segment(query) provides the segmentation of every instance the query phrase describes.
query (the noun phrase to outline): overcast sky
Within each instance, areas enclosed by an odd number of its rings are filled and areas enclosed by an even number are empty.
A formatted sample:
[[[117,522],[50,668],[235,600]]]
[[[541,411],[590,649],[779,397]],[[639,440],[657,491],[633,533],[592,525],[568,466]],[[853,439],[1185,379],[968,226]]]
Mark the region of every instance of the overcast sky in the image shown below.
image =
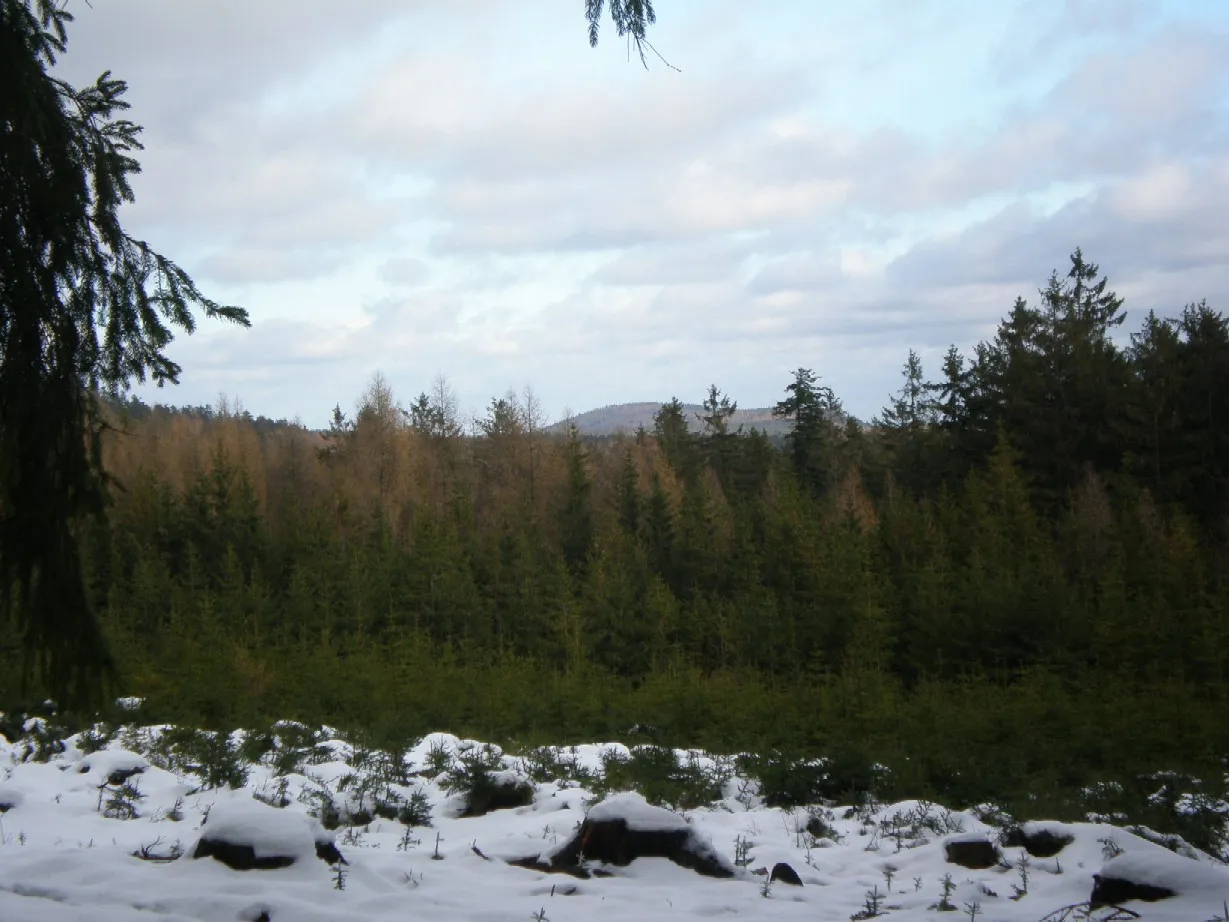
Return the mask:
[[[1170,315],[1199,298],[1229,308],[1229,2],[1155,0],[659,0],[651,41],[678,71],[652,60],[646,72],[608,25],[598,50],[589,49],[581,0],[265,0],[69,0],[76,18],[60,73],[82,83],[107,68],[130,83],[131,118],[145,126],[145,152],[127,227],[184,266],[211,297],[249,309],[250,331],[206,323],[171,348],[184,370],[179,387],[141,396],[175,404],[214,403],[223,392],[255,412],[322,426],[335,402],[348,410],[378,369],[405,403],[443,372],[472,412],[507,390],[532,385],[550,416],[629,400],[699,399],[712,382],[745,407],[772,405],[798,366],[813,368],[856,415],[871,417],[885,404],[911,346],[935,376],[943,350],[987,338],[1018,294],[1030,297],[1079,245],[1127,299],[1129,330],[1151,309]]]

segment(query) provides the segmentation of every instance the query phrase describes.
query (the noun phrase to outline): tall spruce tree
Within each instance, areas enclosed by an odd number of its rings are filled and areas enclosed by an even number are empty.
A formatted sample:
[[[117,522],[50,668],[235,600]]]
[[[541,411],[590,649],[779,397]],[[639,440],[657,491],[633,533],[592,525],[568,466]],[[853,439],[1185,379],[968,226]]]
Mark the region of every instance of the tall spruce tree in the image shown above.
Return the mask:
[[[890,405],[884,408],[877,422],[884,431],[891,469],[896,481],[914,493],[928,482],[927,459],[926,452],[933,422],[936,414],[924,376],[921,359],[911,348],[902,373],[903,382],[899,391],[892,396]]]
[[[23,639],[26,675],[36,675],[54,695],[71,704],[97,699],[112,664],[83,579],[78,539],[80,522],[104,508],[106,481],[101,460],[99,394],[122,392],[134,381],[176,382],[180,368],[164,354],[175,327],[192,332],[194,305],[210,316],[247,324],[246,312],[206,299],[181,268],[123,230],[118,217],[121,204],[134,200],[129,178],[138,171],[139,126],[122,117],[126,84],[105,72],[94,84],[78,90],[50,72],[65,49],[71,15],[53,0],[0,0],[0,209],[0,618],[14,621]]]
[[[567,485],[560,513],[560,542],[565,561],[573,574],[581,573],[587,564],[594,545],[594,526],[591,496],[592,488],[588,466],[588,455],[576,425],[570,425],[564,447],[567,476]]]
[[[677,397],[673,397],[654,414],[654,434],[665,458],[674,472],[681,477],[687,478],[695,474],[696,466],[695,437],[689,428],[684,407]]]
[[[1019,298],[991,344],[981,347],[971,376],[989,401],[994,432],[1006,431],[1037,494],[1054,508],[1081,479],[1087,466],[1110,471],[1120,464],[1123,450],[1110,421],[1119,416],[1129,381],[1126,360],[1111,338],[1113,330],[1123,322],[1122,299],[1110,290],[1097,265],[1087,261],[1078,247],[1070,258],[1071,266],[1065,276],[1053,273],[1037,308]]]
[[[630,447],[625,450],[617,488],[618,517],[620,526],[625,534],[634,539],[638,537],[640,532],[642,503],[639,491],[639,475],[635,455]]]
[[[701,426],[701,445],[705,459],[717,474],[723,485],[728,484],[732,459],[742,427],[731,431],[731,421],[737,410],[737,403],[733,402],[714,385],[710,386],[702,405],[703,412],[695,414]]]
[[[791,462],[799,483],[817,495],[826,489],[833,470],[835,439],[835,420],[840,411],[840,403],[830,388],[818,384],[818,378],[811,369],[799,368],[794,373],[794,379],[785,389],[790,396],[774,405],[773,417],[792,420],[794,426],[787,437]]]

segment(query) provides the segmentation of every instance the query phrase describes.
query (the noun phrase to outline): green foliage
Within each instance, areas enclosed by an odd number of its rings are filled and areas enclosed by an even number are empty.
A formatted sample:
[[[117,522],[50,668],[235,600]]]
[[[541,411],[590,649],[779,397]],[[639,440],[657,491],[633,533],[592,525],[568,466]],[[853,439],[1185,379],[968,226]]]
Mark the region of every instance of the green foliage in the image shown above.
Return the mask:
[[[177,726],[168,729],[157,737],[149,753],[150,760],[168,770],[198,776],[203,790],[225,787],[233,789],[242,787],[246,782],[250,769],[242,744],[235,741],[228,733],[197,730],[189,727]]]
[[[430,827],[432,823],[431,805],[423,791],[415,790],[397,812],[397,820],[408,827]]]
[[[789,396],[774,406],[773,413],[775,417],[793,420],[793,427],[787,438],[790,461],[798,483],[813,493],[821,493],[830,486],[836,468],[837,422],[841,412],[840,402],[829,387],[818,384],[818,378],[812,370],[800,367],[794,374],[794,379],[785,389]]]
[[[523,769],[531,781],[538,784],[550,781],[570,782],[581,786],[590,787],[598,780],[598,776],[580,764],[578,754],[575,748],[565,749],[549,746],[532,747],[520,756]]]
[[[104,817],[121,820],[131,820],[139,817],[138,805],[145,795],[140,792],[137,779],[129,778],[118,784],[105,783],[99,787],[98,810]]]
[[[885,769],[848,744],[831,744],[823,748],[829,754],[821,758],[796,758],[778,751],[741,756],[738,761],[739,771],[759,780],[759,795],[768,806],[796,807],[838,802],[859,804],[875,800],[884,791]]]
[[[723,797],[723,785],[730,777],[730,772],[715,768],[702,766],[693,755],[681,761],[674,750],[663,746],[646,745],[630,748],[630,756],[624,757],[617,750],[609,749],[603,755],[603,774],[595,789],[601,793],[628,790],[638,791],[649,803],[684,810],[709,804]]]
[[[76,741],[77,746],[84,754],[90,754],[104,749],[114,738],[116,734],[116,728],[99,723],[78,734]]]
[[[656,728],[628,765],[611,765],[611,780],[648,789],[661,802],[703,802],[717,784],[670,760],[672,745],[764,754],[743,762],[769,802],[786,806],[924,796],[960,805],[995,802],[1012,814],[1081,817],[1092,810],[1077,793],[1099,781],[1118,781],[1136,805],[1155,793],[1136,780],[1164,769],[1214,779],[1229,748],[1229,593],[1220,443],[1206,431],[1220,412],[1224,320],[1201,307],[1170,323],[1151,318],[1130,350],[1116,346],[1117,300],[1082,256],[1048,286],[1039,307],[1021,304],[969,361],[949,351],[939,384],[925,384],[915,356],[884,420],[866,427],[850,420],[812,371],[799,369],[777,410],[795,424],[783,447],[729,424],[734,402],[713,387],[693,431],[679,400],[660,408],[651,434],[606,442],[539,430],[514,395],[498,400],[474,437],[401,423],[386,384],[366,394],[357,429],[342,425],[324,458],[301,430],[262,432],[238,417],[207,421],[180,448],[201,461],[183,476],[136,453],[124,492],[87,543],[91,584],[130,687],[161,720],[213,727],[260,726],[286,716],[362,729],[364,742],[390,749],[441,727],[481,739],[516,740],[529,775],[556,771],[567,756],[534,744],[623,738],[633,724]],[[243,758],[259,758],[283,775],[330,756],[310,730],[287,723],[245,738]],[[1148,828],[1212,847],[1217,814],[1130,808]],[[1055,396],[1071,393],[1106,415],[1083,435],[1063,433]],[[428,771],[493,772],[442,750],[428,755]],[[153,445],[169,434],[158,409],[143,417]]]
[[[445,773],[442,786],[447,791],[465,797],[465,815],[482,815],[490,810],[511,806],[522,806],[532,802],[533,786],[506,768],[501,753],[489,744],[461,748],[450,767]]]
[[[31,761],[45,763],[66,751],[64,738],[67,734],[64,728],[54,724],[45,723],[40,719],[30,731],[22,736],[21,745],[15,754],[19,762]]]

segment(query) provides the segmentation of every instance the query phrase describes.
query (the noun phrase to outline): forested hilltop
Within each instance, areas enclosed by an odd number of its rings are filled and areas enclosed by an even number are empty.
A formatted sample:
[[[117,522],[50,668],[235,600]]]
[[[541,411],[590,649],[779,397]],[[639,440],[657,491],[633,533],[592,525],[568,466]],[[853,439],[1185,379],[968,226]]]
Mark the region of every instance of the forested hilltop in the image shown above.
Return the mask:
[[[445,387],[401,406],[382,379],[372,381],[352,421],[339,411],[323,436],[292,425],[257,425],[248,415],[153,412],[119,418],[104,447],[116,488],[108,516],[86,535],[88,581],[130,694],[145,696],[158,717],[223,727],[291,716],[363,727],[389,741],[440,728],[519,741],[625,738],[634,726],[654,740],[728,751],[834,756],[870,778],[876,759],[892,769],[887,785],[969,802],[992,796],[1056,797],[1089,781],[1169,768],[1216,775],[1229,743],[1229,321],[1203,303],[1169,321],[1150,315],[1128,337],[1121,302],[1077,250],[1069,272],[1054,274],[1036,305],[1018,300],[992,339],[965,356],[951,349],[935,382],[910,354],[899,394],[874,422],[855,421],[811,370],[784,373],[778,415],[794,424],[781,449],[758,430],[731,428],[732,401],[711,388],[696,432],[676,400],[658,411],[652,429],[600,443],[547,432],[532,403],[496,398],[474,433],[463,432]],[[12,700],[18,676],[0,671],[0,693]]]

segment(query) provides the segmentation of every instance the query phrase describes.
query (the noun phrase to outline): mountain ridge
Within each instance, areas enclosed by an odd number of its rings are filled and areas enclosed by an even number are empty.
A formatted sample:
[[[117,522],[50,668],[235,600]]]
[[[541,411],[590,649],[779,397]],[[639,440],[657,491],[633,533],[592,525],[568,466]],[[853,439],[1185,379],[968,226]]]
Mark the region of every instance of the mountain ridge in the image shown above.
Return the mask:
[[[607,405],[571,416],[553,425],[550,429],[563,430],[570,424],[575,425],[582,435],[592,436],[615,435],[621,433],[632,434],[641,426],[651,431],[653,427],[653,416],[664,406],[664,402],[641,401]],[[736,430],[741,426],[747,429],[757,428],[770,435],[783,435],[792,429],[791,420],[774,418],[771,408],[737,408],[731,419],[731,429]],[[695,432],[702,427],[698,416],[704,412],[701,404],[683,404],[689,426]]]

